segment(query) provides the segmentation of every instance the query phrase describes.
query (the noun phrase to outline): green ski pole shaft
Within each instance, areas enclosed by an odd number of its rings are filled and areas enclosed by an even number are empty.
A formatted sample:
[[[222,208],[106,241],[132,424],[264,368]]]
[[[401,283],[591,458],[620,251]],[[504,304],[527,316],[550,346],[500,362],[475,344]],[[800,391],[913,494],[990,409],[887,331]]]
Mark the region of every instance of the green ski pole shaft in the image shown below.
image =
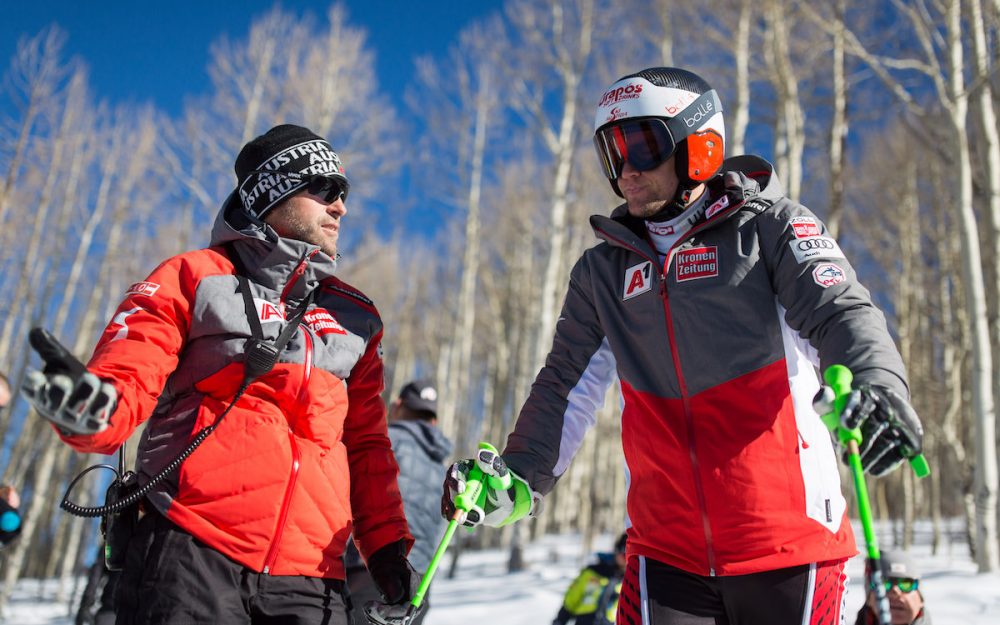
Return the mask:
[[[849,369],[841,365],[833,365],[824,372],[824,379],[834,392],[834,403],[833,420],[828,416],[824,420],[837,436],[840,442],[846,445],[848,452],[848,463],[854,482],[859,514],[864,535],[871,582],[876,598],[876,603],[880,625],[891,625],[891,616],[887,594],[883,581],[880,563],[880,552],[874,531],[870,503],[862,468],[858,443],[861,439],[861,434],[857,428],[850,430],[840,425],[840,417],[850,394],[853,375]]]
[[[485,494],[484,487],[487,481],[482,469],[476,463],[470,471],[465,490],[455,498],[456,509],[422,579],[417,591],[411,601],[411,610],[414,611],[419,608],[428,590],[439,564],[464,516],[475,507],[481,507]],[[494,455],[498,455],[497,449],[488,443],[481,442],[478,449],[491,451]]]
[[[449,523],[446,530],[428,567],[422,578],[421,582],[416,593],[411,601],[411,605],[415,608],[419,608],[425,596],[440,562],[459,524],[457,518],[462,512],[458,510],[455,515]]]

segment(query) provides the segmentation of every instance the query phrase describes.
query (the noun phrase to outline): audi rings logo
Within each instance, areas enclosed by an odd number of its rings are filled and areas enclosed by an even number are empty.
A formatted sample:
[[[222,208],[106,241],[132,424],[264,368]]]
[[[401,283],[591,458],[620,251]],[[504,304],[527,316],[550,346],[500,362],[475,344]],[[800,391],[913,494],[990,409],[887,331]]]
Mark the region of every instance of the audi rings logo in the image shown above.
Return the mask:
[[[833,238],[822,236],[812,236],[803,238],[793,239],[789,241],[789,246],[797,261],[801,264],[816,258],[845,258],[837,243]]]
[[[833,240],[828,238],[817,237],[815,238],[810,238],[797,241],[796,246],[800,251],[817,250],[830,250],[837,249],[837,245]]]

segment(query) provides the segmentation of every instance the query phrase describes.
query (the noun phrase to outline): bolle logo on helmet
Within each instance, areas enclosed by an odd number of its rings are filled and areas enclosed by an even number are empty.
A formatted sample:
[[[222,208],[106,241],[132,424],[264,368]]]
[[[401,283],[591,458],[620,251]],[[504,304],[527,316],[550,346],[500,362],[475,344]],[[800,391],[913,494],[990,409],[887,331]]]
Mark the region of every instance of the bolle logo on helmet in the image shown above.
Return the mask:
[[[624,86],[615,88],[605,92],[597,107],[602,107],[616,103],[622,100],[639,98],[643,88],[642,84],[632,83]]]
[[[682,113],[684,124],[689,128],[695,128],[700,126],[701,122],[715,113],[714,103],[711,101],[705,101],[689,114],[686,108]]]

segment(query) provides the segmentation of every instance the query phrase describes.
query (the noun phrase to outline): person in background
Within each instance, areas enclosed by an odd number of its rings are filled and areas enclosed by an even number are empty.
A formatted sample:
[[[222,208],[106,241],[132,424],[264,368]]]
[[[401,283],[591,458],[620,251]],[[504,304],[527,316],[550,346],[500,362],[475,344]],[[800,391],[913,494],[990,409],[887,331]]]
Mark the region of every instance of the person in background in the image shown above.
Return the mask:
[[[343,549],[352,532],[386,603],[400,606],[410,599],[419,580],[406,558],[411,545],[385,418],[381,317],[370,298],[337,277],[337,248],[350,187],[339,157],[326,140],[300,125],[283,124],[248,142],[235,159],[236,187],[218,212],[209,247],[177,255],[161,263],[146,279],[129,287],[84,369],[52,337],[33,344],[45,362],[44,370],[29,372],[21,389],[42,417],[51,421],[62,440],[81,453],[113,453],[142,423],[146,425],[137,453],[138,487],[150,487],[142,502],[144,513],[126,546],[116,608],[118,625],[193,623],[345,625]]]
[[[22,520],[19,512],[20,502],[20,495],[12,485],[0,485],[0,550],[20,535]],[[0,410],[4,409],[11,400],[11,392],[8,380],[4,374],[0,372]]]
[[[452,451],[452,444],[437,427],[437,392],[435,386],[428,380],[415,380],[406,384],[388,409],[388,431],[395,457],[400,468],[399,485],[409,530],[414,538],[414,544],[409,556],[410,562],[419,573],[426,571],[447,524],[440,516],[440,490],[438,484],[445,460]],[[368,625],[363,613],[364,606],[377,594],[370,576],[356,555],[356,550],[348,550],[347,562],[347,582],[350,594],[355,625]],[[413,625],[421,624],[430,607],[428,591],[423,601],[424,610],[412,621]]]
[[[597,561],[584,568],[570,585],[564,597],[563,603],[552,625],[611,625],[615,623],[619,595],[626,564],[626,545],[627,535],[623,533],[617,540],[612,553],[596,553]]]
[[[892,625],[931,625],[931,619],[925,605],[924,598],[920,590],[920,574],[910,553],[903,551],[881,551],[880,565],[889,602]],[[866,602],[858,612],[855,625],[878,625],[877,598],[868,572],[866,572]]]
[[[9,403],[12,397],[9,381],[4,373],[0,373],[0,410],[4,409]]]

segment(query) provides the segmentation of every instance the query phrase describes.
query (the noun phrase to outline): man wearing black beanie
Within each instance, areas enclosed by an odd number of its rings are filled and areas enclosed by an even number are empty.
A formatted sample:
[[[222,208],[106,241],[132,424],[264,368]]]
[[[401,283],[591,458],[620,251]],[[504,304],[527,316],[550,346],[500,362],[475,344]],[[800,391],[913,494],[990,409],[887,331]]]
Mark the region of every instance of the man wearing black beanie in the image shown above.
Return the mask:
[[[210,247],[168,258],[144,281],[130,286],[85,368],[64,366],[53,338],[44,353],[46,369],[31,372],[23,387],[26,396],[72,448],[85,453],[113,453],[140,424],[147,423],[136,456],[142,515],[127,545],[117,604],[119,625],[183,623],[345,623],[342,551],[351,532],[386,603],[400,605],[411,599],[420,580],[405,557],[413,543],[404,515],[382,402],[381,318],[370,299],[335,276],[338,238],[349,186],[341,161],[328,142],[302,126],[280,125],[244,145],[235,162],[237,184],[216,218]]]

